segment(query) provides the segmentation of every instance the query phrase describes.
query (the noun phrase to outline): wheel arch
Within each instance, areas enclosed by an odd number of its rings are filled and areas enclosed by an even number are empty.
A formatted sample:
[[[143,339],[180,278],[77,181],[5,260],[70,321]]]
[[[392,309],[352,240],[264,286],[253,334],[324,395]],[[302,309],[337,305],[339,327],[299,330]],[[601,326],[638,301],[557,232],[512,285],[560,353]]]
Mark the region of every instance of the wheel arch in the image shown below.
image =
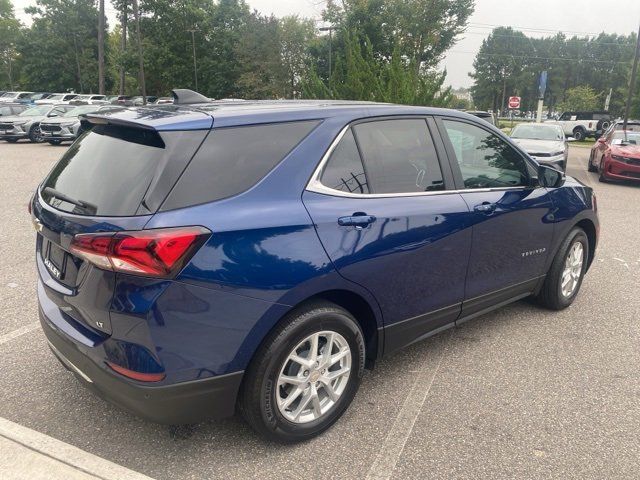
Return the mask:
[[[575,226],[581,228],[586,234],[588,239],[589,247],[589,254],[588,258],[587,269],[589,269],[594,259],[597,241],[597,232],[595,224],[589,218],[584,218],[576,223]]]

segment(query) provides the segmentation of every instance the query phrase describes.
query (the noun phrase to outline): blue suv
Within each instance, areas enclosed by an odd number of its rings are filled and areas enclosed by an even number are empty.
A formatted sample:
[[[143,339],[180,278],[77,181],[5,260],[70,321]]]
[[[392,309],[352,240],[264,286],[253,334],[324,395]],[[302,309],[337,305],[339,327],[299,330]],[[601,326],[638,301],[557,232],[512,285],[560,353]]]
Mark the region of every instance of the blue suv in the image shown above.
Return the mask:
[[[466,113],[443,109],[337,101],[210,102],[193,91],[175,91],[175,104],[90,114],[84,119],[86,132],[72,145],[42,183],[29,206],[37,234],[36,255],[40,320],[53,353],[83,384],[102,397],[153,422],[187,424],[241,412],[252,427],[269,438],[285,442],[306,440],[329,428],[343,414],[355,396],[365,368],[405,346],[529,295],[551,310],[570,306],[594,257],[599,229],[595,196],[590,188],[554,169],[539,165],[496,128]]]

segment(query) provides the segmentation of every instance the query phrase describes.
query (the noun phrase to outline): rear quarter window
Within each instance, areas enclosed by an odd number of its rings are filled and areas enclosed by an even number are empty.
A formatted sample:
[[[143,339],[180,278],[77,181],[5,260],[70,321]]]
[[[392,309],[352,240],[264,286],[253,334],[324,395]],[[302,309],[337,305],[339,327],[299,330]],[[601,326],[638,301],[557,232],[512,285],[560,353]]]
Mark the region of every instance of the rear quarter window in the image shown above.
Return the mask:
[[[320,122],[315,121],[305,121],[213,129],[159,210],[164,211],[211,202],[239,194],[253,187],[295,148]]]

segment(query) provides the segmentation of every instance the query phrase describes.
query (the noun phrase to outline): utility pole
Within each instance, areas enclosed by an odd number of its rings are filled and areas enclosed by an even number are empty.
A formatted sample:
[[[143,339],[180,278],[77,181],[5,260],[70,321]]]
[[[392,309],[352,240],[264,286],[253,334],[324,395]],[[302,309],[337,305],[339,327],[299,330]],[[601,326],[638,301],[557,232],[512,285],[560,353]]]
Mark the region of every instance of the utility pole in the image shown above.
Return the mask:
[[[123,9],[121,13],[121,51],[123,58],[126,52],[127,44],[127,32],[128,12],[128,8],[126,0],[123,3]],[[120,68],[120,78],[119,95],[124,95],[125,89],[125,68],[123,63]]]
[[[134,19],[136,28],[137,46],[139,61],[139,78],[141,94],[143,98],[143,105],[147,105],[147,99],[145,82],[144,67],[143,49],[142,45],[140,29],[140,18],[138,4],[138,0],[133,0],[133,7]]]
[[[195,40],[195,35],[196,29],[189,29],[191,30],[186,30],[191,33],[192,41],[193,55],[194,71],[195,91],[198,91],[198,86],[197,65],[196,53]]]
[[[635,88],[638,65],[640,54],[640,27],[638,33],[636,46],[633,64],[630,81],[629,88],[625,110],[624,120],[623,125],[623,131],[626,132],[627,126],[633,94]]]
[[[99,8],[98,31],[98,82],[99,82],[98,86],[99,94],[104,95],[105,91],[104,52],[104,41],[105,19],[105,0],[99,0]]]
[[[329,79],[331,79],[332,73],[332,31],[334,30],[334,26],[330,26],[326,27],[323,27],[318,30],[323,31],[328,31],[329,33]]]

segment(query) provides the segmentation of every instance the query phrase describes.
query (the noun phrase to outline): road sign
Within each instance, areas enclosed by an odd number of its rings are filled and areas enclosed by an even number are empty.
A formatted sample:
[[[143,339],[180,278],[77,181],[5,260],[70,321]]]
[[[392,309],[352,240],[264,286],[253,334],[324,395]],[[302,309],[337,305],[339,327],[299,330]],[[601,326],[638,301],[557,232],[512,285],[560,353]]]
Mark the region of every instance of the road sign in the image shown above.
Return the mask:
[[[547,71],[542,71],[539,78],[538,93],[539,91],[539,99],[544,99],[545,94],[547,86],[547,82],[548,76]]]
[[[508,105],[510,109],[520,109],[521,97],[513,96],[509,97],[508,104]]]

